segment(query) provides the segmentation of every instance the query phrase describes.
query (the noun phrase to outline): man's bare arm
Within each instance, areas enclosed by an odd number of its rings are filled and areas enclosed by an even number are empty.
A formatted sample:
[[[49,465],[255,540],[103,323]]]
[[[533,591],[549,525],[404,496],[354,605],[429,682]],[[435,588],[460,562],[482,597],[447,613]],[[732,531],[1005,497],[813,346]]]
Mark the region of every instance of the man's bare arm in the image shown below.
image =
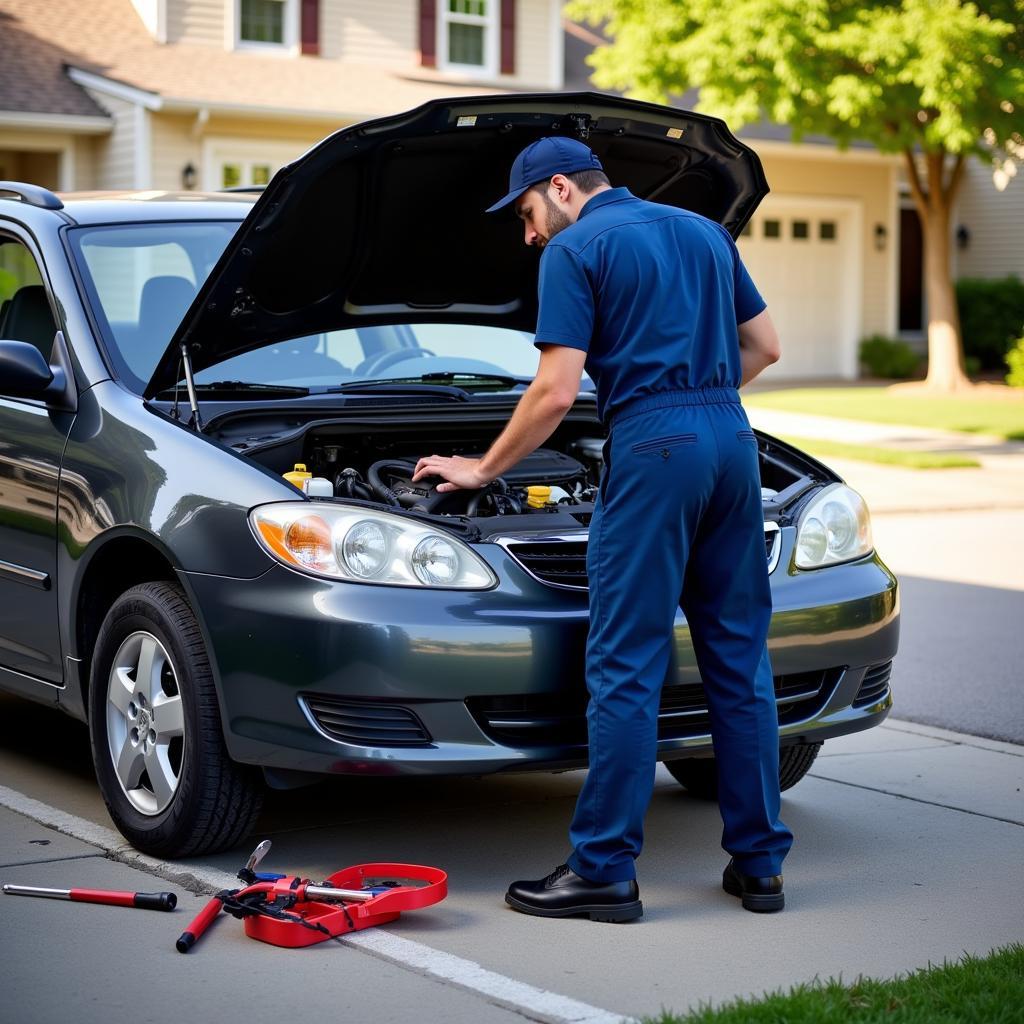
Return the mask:
[[[741,386],[745,385],[755,378],[768,366],[778,361],[781,354],[779,338],[766,308],[756,316],[738,326],[742,373]]]
[[[438,491],[482,487],[518,463],[547,439],[559,424],[577,397],[586,356],[584,352],[564,345],[550,344],[542,349],[537,375],[523,395],[506,427],[481,459],[471,459],[433,455],[419,460],[412,479],[415,483],[421,476],[439,475],[448,482],[438,485]]]

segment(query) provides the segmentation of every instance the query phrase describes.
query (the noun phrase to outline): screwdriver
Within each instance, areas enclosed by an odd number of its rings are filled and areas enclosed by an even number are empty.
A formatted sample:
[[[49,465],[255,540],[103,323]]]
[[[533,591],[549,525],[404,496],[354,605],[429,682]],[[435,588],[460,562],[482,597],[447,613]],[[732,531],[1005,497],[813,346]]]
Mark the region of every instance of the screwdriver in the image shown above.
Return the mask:
[[[82,888],[62,889],[3,884],[2,889],[4,894],[31,896],[154,910],[171,911],[176,907],[177,901],[176,893],[170,892],[147,893],[124,891],[112,891]]]

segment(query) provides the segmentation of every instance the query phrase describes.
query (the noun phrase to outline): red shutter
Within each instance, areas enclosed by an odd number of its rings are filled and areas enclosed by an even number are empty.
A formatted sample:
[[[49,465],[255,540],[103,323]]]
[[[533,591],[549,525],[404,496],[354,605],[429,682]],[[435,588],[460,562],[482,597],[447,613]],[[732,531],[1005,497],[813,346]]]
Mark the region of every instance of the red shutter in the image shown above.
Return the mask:
[[[500,73],[510,75],[515,73],[515,10],[516,0],[500,0],[501,4],[500,35]]]
[[[301,54],[319,55],[319,0],[301,0]]]
[[[436,67],[437,4],[440,0],[420,0],[420,62],[423,67]]]

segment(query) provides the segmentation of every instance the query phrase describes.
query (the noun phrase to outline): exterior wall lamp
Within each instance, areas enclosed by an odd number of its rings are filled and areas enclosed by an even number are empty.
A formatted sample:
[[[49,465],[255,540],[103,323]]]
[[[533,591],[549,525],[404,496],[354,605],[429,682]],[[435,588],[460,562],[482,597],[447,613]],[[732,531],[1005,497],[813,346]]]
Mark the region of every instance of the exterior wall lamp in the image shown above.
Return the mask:
[[[196,183],[197,171],[192,163],[188,162],[182,169],[181,174],[181,183],[184,190],[194,190]]]
[[[958,249],[962,250],[966,250],[969,246],[971,238],[971,234],[967,226],[960,224],[956,231],[956,241]]]
[[[874,245],[876,250],[880,252],[885,250],[887,238],[887,229],[884,224],[877,223],[874,228]]]

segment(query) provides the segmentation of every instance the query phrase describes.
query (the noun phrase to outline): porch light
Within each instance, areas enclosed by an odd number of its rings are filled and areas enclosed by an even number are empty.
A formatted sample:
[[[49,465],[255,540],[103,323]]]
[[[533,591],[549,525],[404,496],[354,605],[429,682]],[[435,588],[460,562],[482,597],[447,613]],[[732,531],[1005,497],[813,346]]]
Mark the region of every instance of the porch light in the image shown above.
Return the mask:
[[[956,240],[958,249],[965,250],[969,247],[971,236],[969,229],[964,225],[960,224],[956,231]]]
[[[181,183],[184,190],[192,190],[195,188],[197,171],[192,163],[188,162],[182,169],[181,174]]]
[[[874,244],[877,251],[884,251],[886,246],[887,234],[887,229],[884,224],[877,223],[874,228]]]

